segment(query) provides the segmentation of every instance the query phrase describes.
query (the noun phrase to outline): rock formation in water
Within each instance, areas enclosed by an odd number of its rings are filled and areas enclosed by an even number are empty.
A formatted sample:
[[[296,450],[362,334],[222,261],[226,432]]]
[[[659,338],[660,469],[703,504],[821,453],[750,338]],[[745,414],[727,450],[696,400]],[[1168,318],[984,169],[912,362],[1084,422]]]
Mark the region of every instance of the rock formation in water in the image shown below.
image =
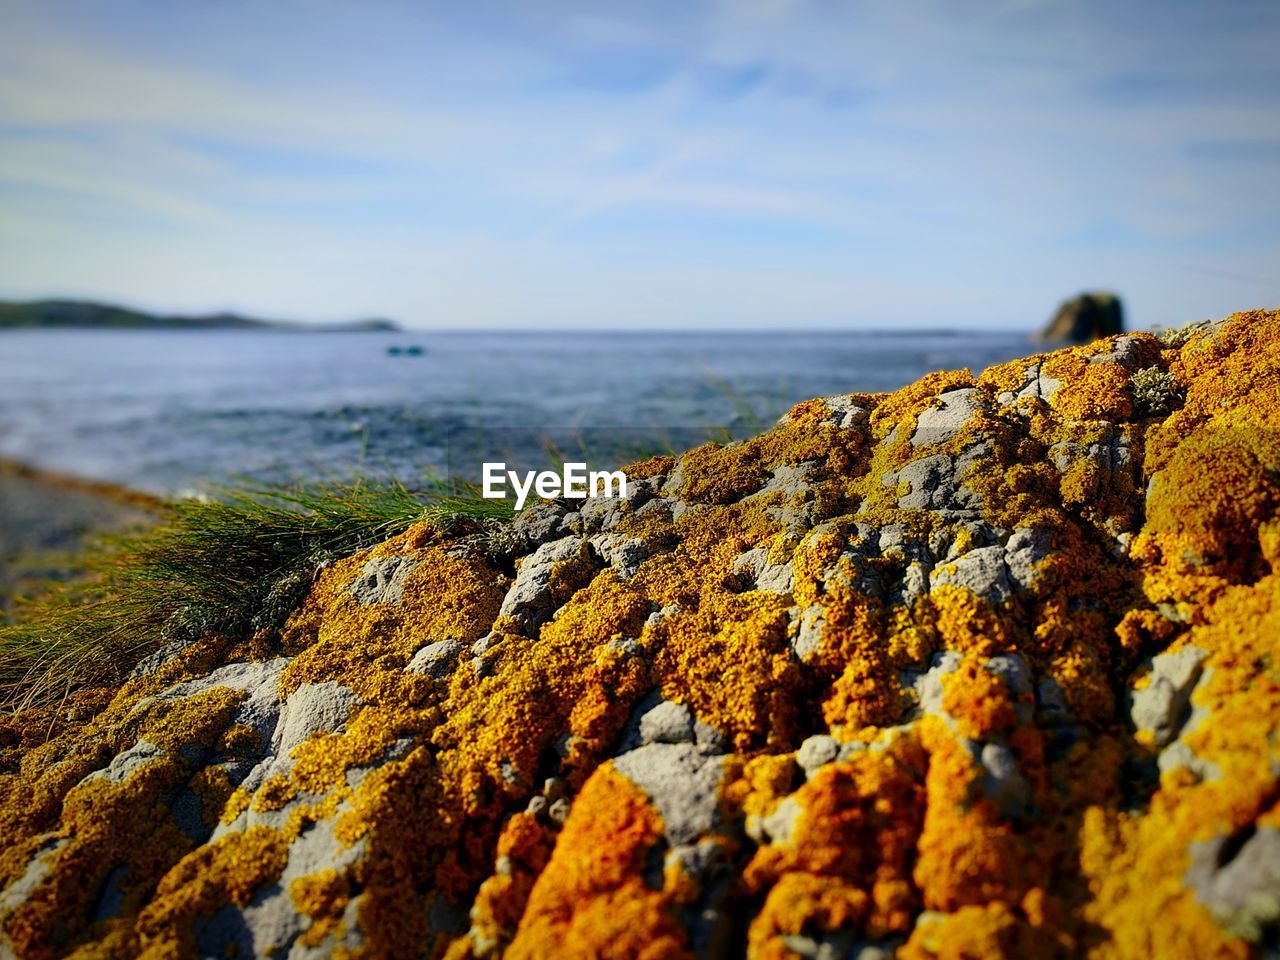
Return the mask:
[[[1123,307],[1119,297],[1112,293],[1096,292],[1081,294],[1062,303],[1049,323],[1039,336],[1041,340],[1056,343],[1085,344],[1101,338],[1124,333]]]
[[[1280,313],[1251,313],[1161,339],[1140,333],[970,372],[939,371],[895,393],[808,400],[760,438],[634,465],[629,499],[538,503],[506,530],[444,533],[427,524],[325,568],[285,627],[246,639],[210,636],[175,656],[154,656],[119,690],[86,692],[0,720],[0,955],[22,957],[764,957],[1262,957],[1280,937],[1280,408]]]

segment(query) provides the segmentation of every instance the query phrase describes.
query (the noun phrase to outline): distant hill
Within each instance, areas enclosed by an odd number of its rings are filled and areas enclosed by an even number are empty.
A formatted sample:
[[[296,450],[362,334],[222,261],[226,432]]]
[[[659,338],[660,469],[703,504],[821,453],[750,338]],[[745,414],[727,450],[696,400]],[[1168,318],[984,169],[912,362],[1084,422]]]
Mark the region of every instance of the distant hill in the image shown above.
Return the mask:
[[[385,319],[367,319],[331,324],[308,324],[251,318],[232,313],[221,313],[191,316],[154,314],[130,308],[86,301],[52,299],[26,302],[0,301],[0,329],[41,328],[203,330],[214,329],[253,329],[310,332],[357,332],[396,331],[401,328],[393,321]]]

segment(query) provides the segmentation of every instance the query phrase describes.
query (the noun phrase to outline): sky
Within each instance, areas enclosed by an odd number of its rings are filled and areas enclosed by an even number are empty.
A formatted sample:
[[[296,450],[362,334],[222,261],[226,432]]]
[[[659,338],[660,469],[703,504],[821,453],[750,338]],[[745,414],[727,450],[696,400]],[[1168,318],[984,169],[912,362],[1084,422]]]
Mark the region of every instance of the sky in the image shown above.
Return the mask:
[[[289,0],[0,0],[0,297],[78,296],[171,311],[238,310],[260,316],[321,321],[385,315],[417,328],[1036,328],[1063,298],[1084,289],[1113,289],[1125,298],[1131,326],[1172,325],[1280,302],[1280,6],[1272,0],[894,0],[705,2]]]

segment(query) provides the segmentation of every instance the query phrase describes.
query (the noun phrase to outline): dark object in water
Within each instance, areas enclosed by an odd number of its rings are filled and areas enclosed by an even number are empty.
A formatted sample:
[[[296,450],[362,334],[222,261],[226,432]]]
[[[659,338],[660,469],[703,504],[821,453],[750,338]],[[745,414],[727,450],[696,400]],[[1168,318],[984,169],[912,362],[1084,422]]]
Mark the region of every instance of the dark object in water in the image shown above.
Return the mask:
[[[401,347],[397,346],[389,346],[386,351],[388,355],[393,356],[400,356],[403,351]]]
[[[387,354],[391,356],[422,356],[425,352],[423,347],[416,345],[402,346],[391,346],[387,348]]]
[[[1080,344],[1124,332],[1123,309],[1121,300],[1117,295],[1106,292],[1083,293],[1062,303],[1051,321],[1039,336],[1039,340]]]

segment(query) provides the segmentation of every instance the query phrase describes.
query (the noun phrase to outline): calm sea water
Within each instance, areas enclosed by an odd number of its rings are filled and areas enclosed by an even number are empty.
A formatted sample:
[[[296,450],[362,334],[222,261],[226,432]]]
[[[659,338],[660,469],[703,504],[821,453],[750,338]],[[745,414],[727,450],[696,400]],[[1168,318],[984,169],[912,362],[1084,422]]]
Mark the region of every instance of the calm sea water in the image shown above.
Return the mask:
[[[262,332],[0,331],[0,456],[156,492],[202,489],[239,477],[271,480],[345,476],[374,470],[413,480],[425,467],[444,468],[449,434],[463,428],[565,429],[626,426],[676,438],[713,427],[728,427],[741,434],[773,420],[795,402],[815,395],[894,389],[935,368],[971,367],[974,371],[1029,351],[1024,334],[901,334],[854,332],[756,333],[605,333],[417,332],[409,334],[291,334]],[[392,355],[388,348],[421,347],[421,356]]]

